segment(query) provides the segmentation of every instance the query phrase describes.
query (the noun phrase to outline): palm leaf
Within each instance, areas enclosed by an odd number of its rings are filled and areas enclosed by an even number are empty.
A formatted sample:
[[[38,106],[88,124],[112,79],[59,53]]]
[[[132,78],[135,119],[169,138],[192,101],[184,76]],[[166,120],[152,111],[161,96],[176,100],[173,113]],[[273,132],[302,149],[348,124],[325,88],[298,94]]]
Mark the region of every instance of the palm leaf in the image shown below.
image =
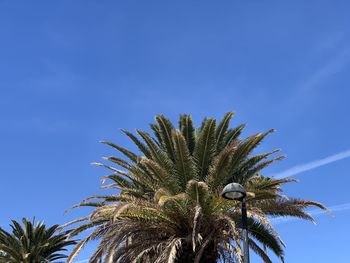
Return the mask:
[[[194,150],[194,159],[195,159],[198,172],[198,179],[200,180],[204,179],[207,174],[209,166],[211,165],[215,152],[216,141],[215,140],[215,129],[216,121],[212,119],[208,119],[204,123]]]
[[[218,125],[215,136],[216,136],[216,145],[217,143],[216,150],[218,152],[220,152],[225,145],[225,136],[226,136],[230,121],[234,114],[233,112],[228,112],[224,117],[220,123]]]
[[[184,137],[187,144],[188,149],[191,155],[193,153],[195,145],[195,130],[192,119],[190,115],[180,115],[179,122],[179,126],[180,130]]]
[[[180,131],[174,131],[172,137],[175,148],[174,154],[174,158],[176,169],[178,176],[178,181],[180,182],[181,188],[183,191],[185,189],[187,182],[195,177],[194,164],[186,143],[185,139]]]
[[[175,155],[174,151],[174,147],[172,138],[172,134],[175,129],[170,121],[163,115],[159,115],[155,117],[158,124],[158,128],[161,140],[160,141],[163,148],[166,153],[171,160],[174,160],[174,155]]]
[[[148,158],[151,156],[149,150],[145,144],[143,143],[134,135],[132,133],[122,129],[121,131],[131,139],[137,146],[142,153]]]

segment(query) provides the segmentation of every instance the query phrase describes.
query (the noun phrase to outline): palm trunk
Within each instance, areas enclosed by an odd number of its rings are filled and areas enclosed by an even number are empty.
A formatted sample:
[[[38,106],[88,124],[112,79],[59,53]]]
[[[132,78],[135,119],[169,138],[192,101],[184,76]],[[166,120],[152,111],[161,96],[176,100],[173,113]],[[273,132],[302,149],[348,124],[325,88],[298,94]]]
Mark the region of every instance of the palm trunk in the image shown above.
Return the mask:
[[[181,252],[179,253],[175,263],[193,263],[195,260],[196,254],[197,256],[198,251],[196,251],[197,253],[193,252],[192,247],[191,245],[185,245],[187,246],[183,246]],[[215,263],[217,262],[218,254],[216,248],[216,247],[213,242],[207,246],[202,255],[199,261],[199,263]]]

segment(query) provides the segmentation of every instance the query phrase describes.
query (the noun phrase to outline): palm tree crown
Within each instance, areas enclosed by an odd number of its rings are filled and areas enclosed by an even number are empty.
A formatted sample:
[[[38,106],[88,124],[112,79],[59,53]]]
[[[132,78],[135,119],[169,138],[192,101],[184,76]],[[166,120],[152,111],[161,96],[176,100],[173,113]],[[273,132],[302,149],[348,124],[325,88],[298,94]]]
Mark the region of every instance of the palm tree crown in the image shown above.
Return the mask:
[[[225,185],[232,182],[240,183],[247,191],[248,228],[250,248],[266,262],[271,262],[266,247],[283,260],[283,242],[271,224],[269,219],[278,216],[292,216],[310,220],[314,220],[304,209],[311,206],[327,209],[320,203],[287,197],[283,195],[281,185],[295,180],[291,179],[276,179],[261,175],[261,170],[284,156],[272,157],[278,150],[253,155],[253,150],[272,130],[256,134],[245,139],[239,139],[244,125],[233,128],[228,127],[233,114],[229,111],[218,124],[215,119],[204,119],[200,127],[196,129],[189,115],[180,115],[178,130],[164,115],[156,115],[156,123],[150,125],[154,135],[137,129],[138,137],[128,131],[122,130],[135,144],[142,153],[138,154],[110,142],[102,141],[123,155],[127,160],[115,156],[103,158],[113,163],[116,167],[100,163],[95,164],[104,167],[112,172],[101,180],[110,180],[111,184],[102,187],[110,189],[120,189],[115,194],[90,197],[76,206],[92,206],[96,209],[88,216],[66,224],[65,227],[73,223],[82,222],[70,234],[75,235],[91,227],[95,230],[79,243],[68,259],[68,263],[72,261],[84,244],[99,237],[100,243],[89,262],[152,262],[201,262],[212,263],[218,260],[222,262],[241,262],[241,218],[239,202],[224,199],[219,195]]]
[[[23,228],[17,221],[13,220],[11,225],[12,231],[12,235],[0,227],[0,263],[44,263],[55,262],[59,259],[66,258],[67,256],[58,252],[65,251],[65,246],[73,245],[77,243],[71,240],[67,240],[67,233],[56,233],[58,226],[57,224],[47,229],[43,222],[36,224],[23,218]]]

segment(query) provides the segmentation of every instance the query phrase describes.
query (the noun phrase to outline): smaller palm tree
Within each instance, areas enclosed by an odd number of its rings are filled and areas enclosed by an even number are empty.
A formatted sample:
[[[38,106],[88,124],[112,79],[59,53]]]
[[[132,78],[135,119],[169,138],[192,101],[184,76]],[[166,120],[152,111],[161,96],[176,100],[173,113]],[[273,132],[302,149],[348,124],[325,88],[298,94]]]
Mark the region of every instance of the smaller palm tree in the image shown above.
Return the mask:
[[[12,219],[11,229],[12,227],[12,234],[6,231],[0,227],[0,263],[40,263],[57,262],[56,260],[62,259],[68,257],[64,254],[60,253],[62,251],[66,251],[66,246],[77,244],[75,240],[68,240],[68,232],[57,233],[59,225],[56,225],[46,228],[45,224],[41,222],[35,224],[34,220],[31,222],[25,218],[22,218],[23,226],[16,221]]]

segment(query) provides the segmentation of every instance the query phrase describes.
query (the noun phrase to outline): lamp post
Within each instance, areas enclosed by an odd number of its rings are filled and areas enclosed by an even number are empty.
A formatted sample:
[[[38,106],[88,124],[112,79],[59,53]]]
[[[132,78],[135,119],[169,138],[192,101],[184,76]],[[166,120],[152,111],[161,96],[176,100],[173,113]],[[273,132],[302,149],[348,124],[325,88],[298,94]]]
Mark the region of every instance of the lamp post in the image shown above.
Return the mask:
[[[222,193],[222,197],[226,199],[233,200],[237,200],[241,202],[242,225],[242,233],[244,246],[243,261],[245,263],[249,263],[249,248],[248,239],[247,224],[247,220],[246,199],[246,192],[242,185],[241,185],[237,183],[231,183],[227,185],[223,189]]]

